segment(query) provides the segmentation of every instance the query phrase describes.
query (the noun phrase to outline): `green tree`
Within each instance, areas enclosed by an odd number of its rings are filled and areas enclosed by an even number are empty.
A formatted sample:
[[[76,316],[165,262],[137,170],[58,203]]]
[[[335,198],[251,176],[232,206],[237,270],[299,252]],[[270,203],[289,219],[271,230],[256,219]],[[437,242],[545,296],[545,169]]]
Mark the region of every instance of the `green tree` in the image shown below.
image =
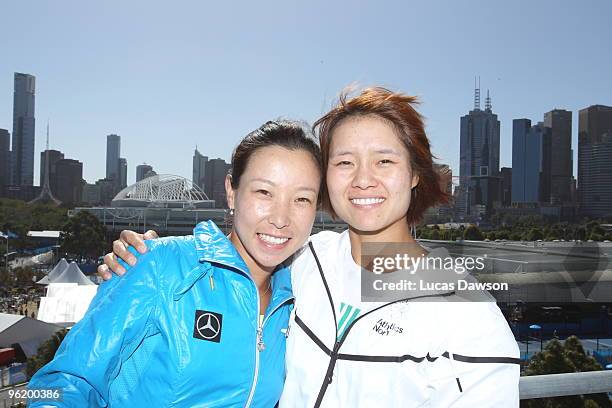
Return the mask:
[[[574,239],[583,240],[585,240],[587,236],[587,231],[585,227],[576,227],[576,229],[574,231]]]
[[[473,225],[470,225],[470,226],[466,228],[464,234],[463,238],[466,240],[473,240],[480,241],[484,240],[484,237],[482,233],[478,227]]]
[[[458,229],[451,229],[450,232],[450,240],[454,241],[462,237],[462,232]]]
[[[603,235],[600,234],[596,232],[592,232],[589,237],[589,240],[598,241],[603,241],[604,238]]]
[[[0,267],[0,288],[5,289],[3,288],[8,288],[8,287],[11,282],[11,280],[8,272],[6,268],[4,267]],[[0,292],[0,297],[1,295],[1,290]]]
[[[18,249],[27,248],[30,243],[27,239],[27,232],[30,230],[60,230],[62,226],[67,220],[67,209],[48,204],[41,203],[37,204],[29,204],[23,201],[6,199],[0,199],[0,230],[4,231],[9,230],[17,234],[19,238],[11,240],[11,246]]]
[[[538,228],[531,228],[528,232],[523,235],[523,239],[527,241],[532,241],[543,240],[544,236],[543,232]]]
[[[509,238],[512,241],[520,241],[522,236],[520,232],[518,231],[514,231],[510,233]]]
[[[33,282],[33,278],[35,274],[31,267],[16,267],[12,271],[19,285],[32,284]]]
[[[62,252],[83,256],[96,257],[105,252],[106,247],[105,238],[105,229],[95,216],[86,211],[81,211],[69,219],[63,227],[60,235],[61,247]]]
[[[546,235],[545,240],[550,241],[552,241],[560,239],[560,236],[561,234],[559,230],[555,228],[551,228],[545,235]]]
[[[508,240],[510,236],[509,231],[505,229],[501,229],[496,232],[496,239],[504,240]]]
[[[563,345],[559,340],[555,339],[549,341],[542,352],[536,354],[531,360],[524,374],[524,376],[593,371],[598,371],[603,369],[593,357],[586,355],[579,339],[575,336],[569,336]],[[529,400],[521,402],[521,407],[532,408],[570,408],[587,407],[610,408],[612,406],[606,394],[590,394],[585,396],[572,396]]]
[[[57,350],[67,333],[67,329],[62,329],[54,334],[50,339],[42,343],[37,350],[37,354],[29,358],[26,363],[26,372],[29,379],[41,368],[53,359]]]

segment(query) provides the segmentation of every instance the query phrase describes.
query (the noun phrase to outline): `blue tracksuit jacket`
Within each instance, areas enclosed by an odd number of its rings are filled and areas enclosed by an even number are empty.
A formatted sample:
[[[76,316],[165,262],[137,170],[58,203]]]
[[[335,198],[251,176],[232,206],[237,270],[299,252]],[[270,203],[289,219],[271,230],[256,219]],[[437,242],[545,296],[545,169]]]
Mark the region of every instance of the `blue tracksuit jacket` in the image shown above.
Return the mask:
[[[272,277],[272,297],[262,322],[259,318],[259,294],[245,264],[231,243],[215,224],[209,221],[197,225],[192,236],[164,238],[147,242],[150,251],[140,257],[136,266],[122,278],[116,277],[101,285],[85,317],[71,329],[52,361],[41,369],[30,381],[29,389],[62,389],[62,402],[33,401],[30,406],[101,407],[273,407],[280,397],[285,376],[285,335],[293,300],[288,267],[279,267]]]

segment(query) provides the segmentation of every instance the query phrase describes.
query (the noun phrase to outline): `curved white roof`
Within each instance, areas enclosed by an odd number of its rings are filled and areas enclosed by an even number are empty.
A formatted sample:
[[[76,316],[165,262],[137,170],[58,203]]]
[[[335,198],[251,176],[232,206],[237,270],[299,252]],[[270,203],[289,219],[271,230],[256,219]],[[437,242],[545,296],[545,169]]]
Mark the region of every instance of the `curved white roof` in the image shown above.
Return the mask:
[[[194,205],[198,203],[211,202],[202,189],[191,181],[183,177],[174,175],[162,174],[149,177],[125,188],[116,195],[112,202],[112,206],[154,206],[172,204]]]

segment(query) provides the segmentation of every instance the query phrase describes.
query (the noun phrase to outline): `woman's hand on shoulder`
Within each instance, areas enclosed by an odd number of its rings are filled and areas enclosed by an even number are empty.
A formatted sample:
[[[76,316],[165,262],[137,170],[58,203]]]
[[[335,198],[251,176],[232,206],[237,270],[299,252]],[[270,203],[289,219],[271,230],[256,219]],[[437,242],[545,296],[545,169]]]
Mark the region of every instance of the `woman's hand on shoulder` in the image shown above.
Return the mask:
[[[140,234],[130,230],[123,230],[120,234],[120,238],[113,242],[112,248],[113,252],[109,253],[104,256],[104,263],[98,266],[97,271],[98,275],[105,280],[111,279],[113,273],[120,276],[124,274],[127,270],[119,263],[118,259],[122,260],[130,266],[134,266],[138,259],[129,251],[129,247],[135,248],[138,253],[143,254],[147,252],[147,248],[144,241],[158,238],[158,234],[151,229],[144,234]]]

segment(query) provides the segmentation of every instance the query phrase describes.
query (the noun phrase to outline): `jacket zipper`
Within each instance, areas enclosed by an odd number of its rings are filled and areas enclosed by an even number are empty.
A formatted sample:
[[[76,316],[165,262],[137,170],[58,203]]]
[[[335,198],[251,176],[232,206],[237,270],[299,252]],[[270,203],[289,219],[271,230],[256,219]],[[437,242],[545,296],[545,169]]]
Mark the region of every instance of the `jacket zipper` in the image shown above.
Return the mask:
[[[245,408],[247,408],[251,406],[258,380],[259,372],[259,353],[265,349],[265,345],[263,339],[263,328],[268,319],[281,307],[286,303],[295,297],[290,297],[285,299],[281,302],[264,317],[264,319],[259,319],[260,301],[259,293],[257,290],[257,305],[258,325],[256,338],[255,351],[255,368],[254,377],[249,396],[245,405]]]
[[[255,345],[255,365],[254,376],[251,388],[245,407],[246,408],[250,407],[253,399],[258,378],[259,372],[259,342],[262,337],[263,325],[259,318],[260,306],[260,299],[259,292],[255,283],[252,278],[249,277],[255,286],[255,288],[257,299],[257,319],[258,323],[256,340]]]
[[[332,311],[334,322],[335,333],[336,333],[334,346],[330,354],[330,359],[324,380],[315,403],[314,408],[319,408],[329,385],[332,381],[334,369],[339,356],[339,350],[344,342],[353,326],[360,320],[366,316],[387,306],[401,302],[418,298],[404,299],[397,300],[383,305],[372,310],[356,318],[345,330],[340,339],[338,337],[338,328],[337,319],[335,311],[335,307],[329,286],[325,277],[322,267],[311,240],[308,244],[317,265]],[[445,296],[454,293],[454,291],[446,294],[437,294],[432,296]],[[461,386],[459,383],[459,387],[461,391]],[[429,295],[422,297],[430,297]]]
[[[330,359],[323,383],[321,387],[314,406],[316,408],[320,407],[321,404],[328,387],[332,382],[334,369],[337,362],[338,356],[338,352],[341,345],[340,341],[336,341],[330,355]]]
[[[295,299],[293,296],[286,298],[281,302],[261,321],[259,320],[260,300],[259,292],[253,279],[250,274],[239,268],[234,267],[250,280],[254,284],[257,298],[257,307],[258,325],[256,334],[255,353],[255,364],[254,377],[248,398],[245,404],[245,408],[249,408],[251,406],[258,380],[259,370],[259,354],[265,347],[263,340],[263,327],[268,318],[282,306],[290,300]],[[211,289],[214,289],[214,282],[211,275]],[[207,261],[203,257],[200,261]]]
[[[263,334],[263,325],[264,327],[267,321],[277,310],[288,302],[295,299],[295,297],[291,296],[282,300],[275,308],[271,310],[269,314],[264,318],[262,326],[262,336]],[[262,343],[263,345],[263,341],[262,339]],[[265,349],[265,344],[264,347]]]

